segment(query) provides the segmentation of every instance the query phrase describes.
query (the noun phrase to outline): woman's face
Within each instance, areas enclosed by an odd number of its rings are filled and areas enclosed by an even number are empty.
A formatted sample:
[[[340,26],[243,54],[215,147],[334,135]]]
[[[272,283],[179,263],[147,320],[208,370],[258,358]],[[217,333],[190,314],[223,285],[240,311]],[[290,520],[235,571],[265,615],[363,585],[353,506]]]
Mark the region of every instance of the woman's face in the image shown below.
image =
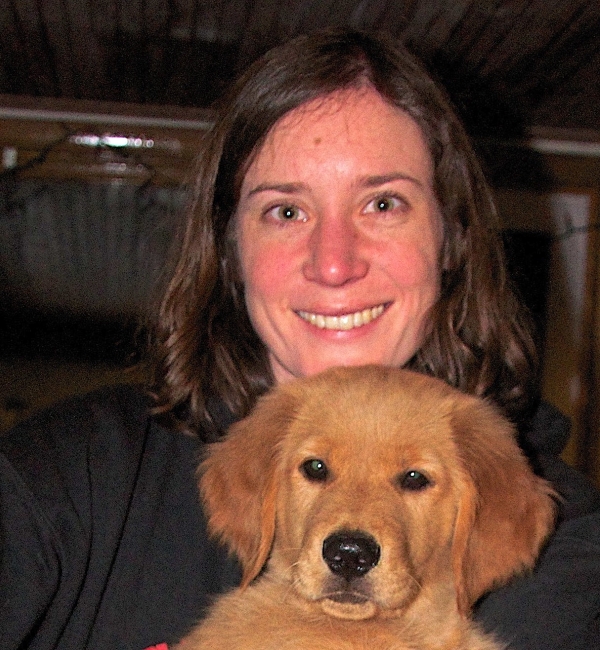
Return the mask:
[[[291,111],[274,126],[245,175],[236,217],[237,239],[247,309],[254,328],[266,346],[276,382],[313,374],[332,366],[376,364],[403,366],[420,347],[427,325],[428,312],[438,297],[440,281],[439,256],[442,239],[442,226],[433,189],[432,161],[419,126],[405,113],[385,102],[375,90],[344,90]]]

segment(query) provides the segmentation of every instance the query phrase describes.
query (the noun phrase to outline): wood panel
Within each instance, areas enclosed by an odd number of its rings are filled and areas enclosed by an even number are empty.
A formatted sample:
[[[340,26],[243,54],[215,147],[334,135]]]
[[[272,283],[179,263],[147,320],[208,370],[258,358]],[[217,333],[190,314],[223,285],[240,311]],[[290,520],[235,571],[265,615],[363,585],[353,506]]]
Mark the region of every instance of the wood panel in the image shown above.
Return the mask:
[[[491,113],[484,126],[492,133],[502,129],[507,122],[497,109],[501,106],[516,115],[518,124],[600,128],[598,71],[600,67],[600,3],[595,0],[296,0],[228,0],[114,0],[82,3],[78,0],[10,0],[0,12],[0,93],[48,97],[208,107],[235,75],[261,52],[300,33],[331,25],[385,31],[404,39],[419,56],[440,73],[461,105],[477,104],[471,114]]]
[[[0,147],[3,151],[4,169],[15,164],[21,178],[75,178],[89,180],[119,180],[139,184],[150,182],[160,185],[179,185],[189,176],[199,145],[202,132],[210,122],[212,115],[208,111],[165,106],[159,107],[95,102],[45,99],[40,101],[25,97],[0,96]]]
[[[546,317],[546,334],[543,352],[542,394],[544,398],[560,409],[572,421],[572,436],[564,455],[566,460],[586,473],[600,484],[600,466],[598,392],[600,388],[597,366],[600,359],[595,349],[600,338],[597,301],[600,276],[598,269],[598,210],[597,193],[594,189],[566,188],[544,193],[513,189],[496,192],[504,228],[545,233],[551,237],[551,247]]]

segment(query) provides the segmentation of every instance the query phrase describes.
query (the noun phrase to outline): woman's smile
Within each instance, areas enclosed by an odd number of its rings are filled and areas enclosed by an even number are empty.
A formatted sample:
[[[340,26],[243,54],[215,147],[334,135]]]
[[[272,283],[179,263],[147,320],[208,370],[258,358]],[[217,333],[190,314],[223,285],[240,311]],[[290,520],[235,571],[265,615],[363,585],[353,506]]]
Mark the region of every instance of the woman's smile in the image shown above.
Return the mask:
[[[324,329],[338,331],[346,331],[361,327],[368,324],[381,316],[385,309],[385,305],[381,304],[374,307],[338,315],[328,315],[301,310],[296,312],[302,319],[320,329]]]

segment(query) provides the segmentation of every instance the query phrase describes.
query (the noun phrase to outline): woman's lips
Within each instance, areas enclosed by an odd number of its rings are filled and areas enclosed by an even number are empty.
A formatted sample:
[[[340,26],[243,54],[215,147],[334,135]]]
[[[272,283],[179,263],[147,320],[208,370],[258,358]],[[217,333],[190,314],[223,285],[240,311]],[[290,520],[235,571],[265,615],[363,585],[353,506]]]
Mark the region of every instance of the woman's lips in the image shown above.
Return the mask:
[[[321,329],[344,331],[364,326],[381,316],[385,309],[385,304],[381,304],[376,306],[359,311],[334,316],[326,315],[304,311],[298,311],[297,314],[305,321]]]

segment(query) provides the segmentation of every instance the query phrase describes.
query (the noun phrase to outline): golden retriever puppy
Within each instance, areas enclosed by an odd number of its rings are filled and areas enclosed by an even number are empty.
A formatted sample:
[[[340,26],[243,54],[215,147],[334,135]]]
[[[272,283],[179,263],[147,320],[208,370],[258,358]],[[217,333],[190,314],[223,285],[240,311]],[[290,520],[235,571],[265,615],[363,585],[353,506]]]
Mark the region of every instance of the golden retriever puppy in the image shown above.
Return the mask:
[[[234,426],[224,440],[213,445],[202,465],[200,486],[212,530],[240,560],[244,571],[242,587],[217,600],[207,618],[176,647],[180,650],[499,650],[502,646],[468,620],[470,608],[481,595],[532,566],[554,522],[553,489],[533,474],[515,441],[514,429],[490,404],[463,394],[440,381],[408,371],[371,366],[360,368],[336,368],[317,376],[287,383],[261,399],[251,415]]]

